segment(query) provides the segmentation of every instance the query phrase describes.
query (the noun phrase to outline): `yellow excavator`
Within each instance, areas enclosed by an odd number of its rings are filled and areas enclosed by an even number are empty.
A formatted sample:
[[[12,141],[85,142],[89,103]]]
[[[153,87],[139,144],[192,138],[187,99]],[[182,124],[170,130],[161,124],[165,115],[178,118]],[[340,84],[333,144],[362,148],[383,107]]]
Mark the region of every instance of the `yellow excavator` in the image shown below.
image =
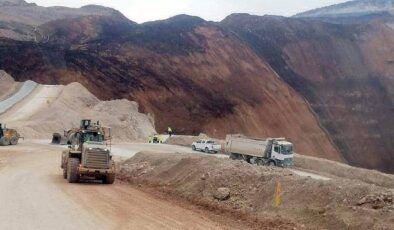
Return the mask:
[[[5,127],[0,123],[0,146],[17,145],[19,141],[22,137],[20,135],[16,130],[12,129],[8,129]]]

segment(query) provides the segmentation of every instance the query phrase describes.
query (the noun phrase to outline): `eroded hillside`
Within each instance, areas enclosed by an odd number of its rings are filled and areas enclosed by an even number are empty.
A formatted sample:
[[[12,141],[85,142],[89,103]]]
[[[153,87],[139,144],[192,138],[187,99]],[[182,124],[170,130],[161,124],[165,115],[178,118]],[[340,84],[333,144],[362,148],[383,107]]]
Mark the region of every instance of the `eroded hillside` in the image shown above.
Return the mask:
[[[198,133],[205,132],[213,136],[222,137],[228,133],[242,133],[255,136],[287,136],[295,142],[298,152],[339,160],[343,159],[320,126],[302,97],[277,76],[268,64],[238,39],[218,26],[198,18],[182,15],[167,20],[139,25],[133,25],[121,18],[114,17],[92,16],[51,22],[40,27],[50,39],[37,42],[25,42],[4,39],[0,41],[0,49],[3,54],[0,58],[0,67],[5,69],[19,80],[33,79],[41,83],[50,84],[66,84],[76,81],[82,84],[102,99],[127,98],[138,102],[143,112],[154,114],[158,131],[164,131],[169,125],[179,133]]]
[[[261,17],[245,15],[233,15],[221,23],[235,32],[246,42],[279,73],[279,75],[310,102],[313,109],[318,115],[321,122],[328,131],[348,162],[358,166],[370,168],[377,168],[387,171],[393,172],[393,151],[394,143],[390,140],[394,138],[393,82],[392,77],[394,73],[393,57],[394,31],[390,21],[377,21],[366,24],[354,25],[331,24],[322,22],[304,19],[290,19],[278,17]]]
[[[35,40],[17,41],[9,37],[0,39],[0,67],[6,70],[19,80],[31,79],[46,84],[67,84],[78,81],[102,100],[125,98],[139,102],[141,112],[154,114],[157,130],[163,132],[169,125],[181,134],[197,134],[204,132],[216,137],[223,137],[228,133],[241,133],[254,136],[287,136],[295,142],[298,152],[348,162],[353,165],[393,172],[393,104],[394,42],[394,23],[390,15],[345,19],[329,23],[325,20],[302,18],[287,18],[270,16],[260,17],[243,14],[230,16],[221,23],[207,22],[199,18],[181,15],[166,20],[139,24],[134,23],[117,13],[108,15],[93,15],[54,20],[38,25]]]

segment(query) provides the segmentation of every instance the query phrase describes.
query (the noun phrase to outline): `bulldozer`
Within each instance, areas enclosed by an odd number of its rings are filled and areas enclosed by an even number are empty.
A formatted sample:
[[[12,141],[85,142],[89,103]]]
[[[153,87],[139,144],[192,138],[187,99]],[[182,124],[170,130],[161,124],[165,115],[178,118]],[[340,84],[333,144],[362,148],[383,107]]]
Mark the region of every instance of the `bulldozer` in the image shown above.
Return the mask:
[[[0,146],[17,145],[19,141],[22,137],[20,135],[16,130],[12,129],[8,129],[0,123]]]
[[[102,180],[103,184],[113,184],[115,180],[115,166],[111,152],[111,128],[102,127],[99,122],[93,123],[91,120],[85,119],[81,121],[79,128],[75,128],[68,136],[69,145],[68,149],[62,152],[61,167],[63,170],[63,177],[68,180],[69,183],[77,183],[84,179]]]

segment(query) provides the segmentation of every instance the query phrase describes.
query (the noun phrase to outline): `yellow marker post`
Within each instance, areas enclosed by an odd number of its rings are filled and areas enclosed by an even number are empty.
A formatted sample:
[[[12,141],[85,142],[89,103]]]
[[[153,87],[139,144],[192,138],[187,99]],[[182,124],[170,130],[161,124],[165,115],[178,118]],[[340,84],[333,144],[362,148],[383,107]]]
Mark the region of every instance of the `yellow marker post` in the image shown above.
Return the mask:
[[[281,187],[281,183],[279,182],[277,182],[275,192],[274,204],[275,208],[279,208],[280,204]]]

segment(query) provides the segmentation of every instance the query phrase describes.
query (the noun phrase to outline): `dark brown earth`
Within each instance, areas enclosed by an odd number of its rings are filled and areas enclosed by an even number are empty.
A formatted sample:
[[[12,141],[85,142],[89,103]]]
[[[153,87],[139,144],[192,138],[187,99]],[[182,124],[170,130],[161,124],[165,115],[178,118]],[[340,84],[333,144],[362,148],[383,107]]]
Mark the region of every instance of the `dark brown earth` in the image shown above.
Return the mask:
[[[49,39],[38,43],[0,39],[0,49],[2,54],[9,54],[0,56],[0,66],[19,80],[33,79],[39,83],[52,84],[66,84],[70,82],[78,81],[101,99],[127,98],[138,102],[143,112],[154,114],[156,127],[160,133],[170,126],[178,133],[197,134],[202,131],[210,135],[223,138],[227,133],[243,133],[253,136],[288,136],[297,146],[297,151],[340,161],[344,160],[319,125],[303,98],[284,82],[278,78],[269,65],[235,37],[217,26],[194,17],[181,15],[164,21],[136,25],[116,16],[93,16],[51,22],[40,27]]]
[[[302,19],[274,17],[261,17],[245,15],[232,15],[222,22],[223,26],[234,31],[263,58],[268,61],[274,70],[290,85],[298,92],[306,98],[344,157],[351,164],[362,167],[375,168],[389,172],[394,172],[393,156],[394,120],[393,91],[394,61],[394,34],[392,20],[375,21],[355,25],[326,23],[310,19]]]
[[[393,141],[394,117],[393,103],[394,95],[392,77],[394,72],[393,55],[394,26],[390,17],[367,19],[357,23],[329,23],[314,19],[285,18],[268,16],[232,15],[220,23],[207,22],[199,18],[182,15],[166,20],[139,24],[133,23],[117,12],[108,14],[92,14],[88,16],[72,17],[42,22],[37,27],[34,39],[21,41],[5,35],[0,40],[0,69],[4,69],[19,81],[30,79],[47,84],[65,84],[78,81],[101,99],[127,98],[138,102],[142,111],[154,115],[158,131],[163,131],[170,125],[179,134],[198,134],[202,131],[213,137],[223,138],[226,133],[242,133],[252,136],[286,136],[296,143],[296,152],[347,162],[353,165],[394,173]],[[11,28],[20,28],[19,23]]]

